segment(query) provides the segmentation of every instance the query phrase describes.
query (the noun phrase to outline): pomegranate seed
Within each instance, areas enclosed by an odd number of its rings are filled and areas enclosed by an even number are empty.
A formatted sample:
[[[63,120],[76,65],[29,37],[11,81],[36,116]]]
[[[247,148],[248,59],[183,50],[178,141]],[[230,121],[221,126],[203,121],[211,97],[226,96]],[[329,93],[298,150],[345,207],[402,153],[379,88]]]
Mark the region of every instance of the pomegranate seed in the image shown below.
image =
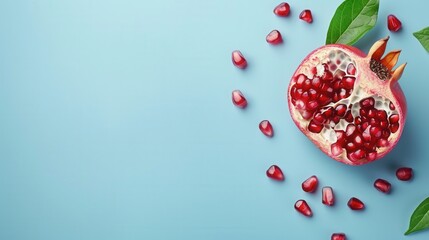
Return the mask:
[[[247,101],[243,94],[238,90],[234,90],[232,93],[232,101],[234,105],[240,108],[245,108],[247,105]]]
[[[400,30],[402,26],[402,24],[400,20],[394,15],[390,14],[387,18],[388,29],[393,32],[396,32]]]
[[[318,183],[318,179],[317,177],[313,175],[307,179],[302,183],[302,189],[306,192],[312,193],[316,190]]]
[[[398,123],[399,121],[399,115],[397,114],[393,114],[389,117],[389,121],[392,125],[394,123]]]
[[[353,63],[350,63],[347,67],[347,74],[351,75],[355,75],[356,71],[356,68]]]
[[[282,170],[276,165],[271,165],[267,171],[266,170],[266,175],[270,178],[277,181],[283,181],[285,179]]]
[[[290,5],[288,3],[284,2],[280,3],[278,6],[277,5],[273,11],[275,15],[282,17],[285,17],[289,15],[290,13]]]
[[[299,16],[300,19],[308,23],[312,23],[313,21],[312,13],[311,10],[307,9],[305,10],[303,10]]]
[[[295,207],[296,210],[305,216],[310,217],[312,216],[312,211],[310,207],[309,206],[306,201],[301,199],[296,202],[294,207]]]
[[[340,117],[344,117],[346,113],[347,107],[346,105],[342,104],[339,105],[335,107],[336,115]]]
[[[266,36],[266,40],[269,44],[276,45],[282,43],[283,41],[281,33],[277,30],[273,30]],[[309,82],[310,84],[310,79]]]
[[[395,107],[393,103],[391,102],[389,103],[389,107],[391,110],[395,110]]]
[[[375,103],[375,100],[371,97],[363,99],[360,102],[360,106],[363,108],[373,108]]]
[[[260,131],[265,135],[268,137],[272,137],[274,133],[273,130],[273,128],[271,124],[268,120],[264,120],[260,122],[259,127]]]
[[[346,240],[346,235],[343,233],[334,233],[333,235],[332,233],[331,240]]]
[[[376,179],[374,183],[374,187],[381,192],[389,194],[391,189],[391,184],[387,181],[383,179]]]
[[[410,180],[413,176],[413,169],[408,167],[402,167],[398,169],[397,168],[396,174],[397,178],[402,181],[406,181]]]
[[[335,201],[335,199],[333,191],[331,187],[323,187],[322,192],[322,203],[329,206],[333,206]]]
[[[323,127],[323,125],[320,125],[315,122],[316,121],[311,120],[308,126],[308,130],[311,132],[316,133],[320,133],[322,131]]]
[[[245,69],[247,66],[247,61],[244,57],[240,51],[236,50],[232,52],[232,61],[235,66],[241,69]]]
[[[348,201],[348,205],[350,209],[355,210],[363,210],[364,208],[365,207],[363,202],[357,198],[353,197]]]

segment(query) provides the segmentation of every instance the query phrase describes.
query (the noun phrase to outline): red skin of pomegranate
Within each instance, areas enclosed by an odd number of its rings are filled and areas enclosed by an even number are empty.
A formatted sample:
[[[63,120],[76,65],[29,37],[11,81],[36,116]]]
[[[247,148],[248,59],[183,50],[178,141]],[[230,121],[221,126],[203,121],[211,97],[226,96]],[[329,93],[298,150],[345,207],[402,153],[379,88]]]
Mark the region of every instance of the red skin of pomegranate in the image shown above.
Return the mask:
[[[353,46],[338,44],[325,45],[311,52],[301,63],[293,75],[289,85],[287,95],[289,110],[292,118],[299,130],[304,134],[321,150],[326,154],[335,160],[350,165],[362,165],[382,158],[392,150],[398,142],[402,133],[406,119],[407,109],[405,96],[398,82],[406,65],[404,63],[395,69],[392,69],[396,62],[400,51],[393,51],[382,58],[389,38],[385,38],[376,42],[371,49],[368,55]],[[345,147],[340,155],[335,155],[332,151],[331,146],[334,142],[330,141],[322,135],[322,132],[316,133],[309,130],[309,122],[313,119],[314,115],[306,119],[292,101],[291,91],[292,87],[297,85],[297,80],[299,76],[303,74],[310,79],[320,76],[316,66],[331,60],[329,54],[333,52],[337,53],[342,51],[357,68],[352,70],[355,78],[353,90],[349,98],[356,96],[356,89],[360,89],[360,94],[364,95],[360,99],[370,97],[391,101],[387,105],[394,109],[399,117],[399,126],[395,126],[395,132],[390,133],[388,139],[380,142],[380,147],[376,147],[376,154],[366,154],[358,155],[362,152],[357,152],[355,156],[364,157],[358,160],[354,159],[347,155]],[[386,65],[388,70],[390,70],[390,76],[383,80],[373,71],[369,68],[373,59]],[[334,105],[340,102],[330,102]],[[379,134],[375,136],[379,137]]]

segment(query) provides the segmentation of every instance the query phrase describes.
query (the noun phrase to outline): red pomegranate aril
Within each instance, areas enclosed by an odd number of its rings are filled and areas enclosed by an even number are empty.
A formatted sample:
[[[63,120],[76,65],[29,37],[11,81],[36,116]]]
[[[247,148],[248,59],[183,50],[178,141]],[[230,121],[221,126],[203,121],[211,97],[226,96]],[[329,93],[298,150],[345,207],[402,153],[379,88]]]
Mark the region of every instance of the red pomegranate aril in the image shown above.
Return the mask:
[[[311,122],[310,120],[310,123],[308,127],[308,130],[314,133],[320,133],[323,128],[323,125],[320,125],[316,123],[316,122],[312,120]]]
[[[301,199],[296,202],[294,206],[296,210],[300,213],[305,216],[310,217],[312,216],[312,211],[310,207],[309,206],[306,201]]]
[[[397,132],[399,128],[399,124],[391,124],[389,128],[392,133],[396,133]]]
[[[304,21],[308,23],[312,23],[313,22],[313,18],[311,10],[307,9],[305,10],[304,10],[300,13],[299,18]]]
[[[232,52],[232,61],[235,66],[241,69],[245,69],[247,66],[247,61],[244,57],[240,51],[236,50]]]
[[[343,152],[343,148],[342,148],[341,144],[338,143],[338,140],[337,143],[331,145],[331,152],[333,156],[337,156],[339,155]]]
[[[413,169],[408,167],[402,167],[398,169],[397,168],[396,174],[397,178],[402,181],[409,181],[413,176]]]
[[[332,233],[331,240],[347,240],[346,235],[343,233],[334,233],[333,235]]]
[[[371,136],[372,136],[376,138],[380,138],[382,134],[382,131],[377,127],[370,127],[370,132]]]
[[[276,165],[271,165],[267,171],[266,170],[266,175],[270,178],[277,181],[283,181],[285,178],[283,173],[281,169]]]
[[[290,5],[288,3],[284,2],[281,3],[275,7],[273,11],[275,15],[282,17],[285,17],[289,15],[290,13]]]
[[[348,137],[352,135],[353,135],[354,131],[355,133],[356,127],[356,126],[352,124],[348,124],[350,125],[347,125],[346,129],[345,133],[346,131],[346,136]]]
[[[356,71],[356,68],[354,64],[352,63],[350,63],[347,67],[347,74],[351,75],[355,75]]]
[[[232,93],[232,101],[234,105],[240,108],[245,108],[247,105],[247,101],[242,92],[238,90],[234,90]]]
[[[341,82],[341,86],[346,89],[349,90],[353,89],[355,81],[355,78],[353,77],[345,77]]]
[[[377,142],[377,147],[387,147],[389,144],[388,140],[384,139],[380,138],[382,139],[379,139]]]
[[[395,107],[393,103],[391,101],[389,104],[389,109],[391,110],[395,110]]]
[[[374,183],[374,187],[379,191],[387,194],[390,193],[391,188],[391,184],[387,181],[383,179],[376,179]]]
[[[329,206],[333,206],[335,202],[335,199],[333,191],[331,187],[323,187],[322,192],[322,203]]]
[[[372,161],[376,159],[377,157],[377,152],[371,152],[367,153],[366,159],[369,161]]]
[[[273,128],[271,124],[268,120],[264,120],[260,122],[259,127],[260,131],[266,136],[268,137],[272,137],[274,133]]]
[[[387,18],[388,29],[393,32],[396,32],[400,30],[402,26],[402,24],[400,20],[394,15],[390,14]]]
[[[377,111],[376,116],[377,114],[377,118],[382,121],[385,120],[387,120],[387,115],[386,111],[382,110],[381,111]]]
[[[360,101],[360,106],[363,108],[370,108],[374,107],[375,102],[373,98],[371,97],[367,98],[366,98]]]
[[[395,114],[393,114],[389,117],[389,121],[392,125],[394,123],[398,123],[399,121],[399,115]]]
[[[269,44],[276,45],[282,43],[283,41],[281,33],[277,30],[273,30],[266,36],[266,40]]]
[[[355,210],[363,210],[364,208],[365,207],[363,202],[357,198],[353,197],[351,198],[350,199],[347,204],[348,205],[350,209]]]
[[[313,175],[307,179],[302,183],[302,189],[306,192],[312,193],[317,189],[318,183],[318,179],[317,177]]]
[[[347,106],[343,104],[341,104],[335,107],[336,115],[342,117],[344,117],[346,113],[347,109]]]

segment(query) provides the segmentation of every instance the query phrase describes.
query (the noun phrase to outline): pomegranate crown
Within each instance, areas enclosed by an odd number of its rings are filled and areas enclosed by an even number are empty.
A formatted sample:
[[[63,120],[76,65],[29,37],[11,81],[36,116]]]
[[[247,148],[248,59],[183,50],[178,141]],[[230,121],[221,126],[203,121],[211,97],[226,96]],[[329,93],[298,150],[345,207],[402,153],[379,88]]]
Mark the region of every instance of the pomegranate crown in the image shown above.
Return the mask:
[[[382,80],[390,80],[392,84],[396,83],[401,77],[407,63],[403,63],[394,70],[392,70],[398,61],[401,50],[394,50],[388,53],[383,57],[389,37],[386,37],[374,43],[369,52],[367,57],[370,57],[370,67],[373,72]]]

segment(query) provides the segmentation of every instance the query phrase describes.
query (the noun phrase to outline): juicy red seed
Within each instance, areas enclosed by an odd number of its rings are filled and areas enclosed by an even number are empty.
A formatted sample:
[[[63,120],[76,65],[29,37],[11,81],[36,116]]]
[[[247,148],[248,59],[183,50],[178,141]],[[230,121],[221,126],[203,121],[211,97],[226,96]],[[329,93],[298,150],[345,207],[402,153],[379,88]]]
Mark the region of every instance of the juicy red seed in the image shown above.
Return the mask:
[[[348,124],[346,128],[346,136],[350,136],[355,132],[356,128],[356,126],[352,124]]]
[[[305,9],[307,10],[303,10],[299,16],[300,19],[308,23],[312,23],[313,21],[312,13],[311,10]]]
[[[365,150],[359,149],[354,152],[350,153],[349,158],[352,161],[358,161],[364,158],[365,158],[366,154]]]
[[[356,66],[355,68],[354,64],[350,63],[347,67],[347,74],[351,75],[355,75],[356,71]]]
[[[376,145],[378,146],[376,147],[387,147],[389,144],[388,140],[382,138],[378,140]]]
[[[372,97],[370,97],[368,98],[362,99],[360,102],[360,106],[363,108],[370,108],[374,107],[375,101]]]
[[[320,133],[322,131],[323,127],[323,125],[320,125],[316,123],[316,122],[312,120],[312,122],[311,120],[308,126],[308,130],[314,133]]]
[[[271,124],[268,120],[264,120],[260,122],[259,127],[260,131],[265,135],[268,137],[272,137],[274,133],[273,130],[273,128]]]
[[[276,165],[271,165],[267,171],[266,170],[266,175],[270,178],[277,181],[283,181],[285,179],[282,170]]]
[[[325,117],[319,112],[315,114],[313,118],[313,119],[315,122],[316,123],[320,124],[324,124],[326,121]]]
[[[346,240],[346,235],[343,233],[333,233],[331,237],[331,240]]]
[[[310,82],[312,82],[312,86],[317,89],[319,89],[320,85],[321,87],[321,82],[320,78],[316,77]]]
[[[398,123],[399,121],[399,115],[397,114],[393,114],[389,117],[389,121],[392,125],[394,123]]]
[[[335,202],[335,199],[333,191],[331,187],[324,187],[322,190],[322,203],[329,206],[333,206]]]
[[[413,176],[413,169],[408,167],[402,167],[398,169],[397,168],[396,174],[397,178],[402,181],[406,181],[410,180]]]
[[[284,2],[283,2],[276,6],[273,11],[275,15],[282,17],[285,17],[289,15],[290,13],[290,5],[288,3]]]
[[[348,122],[353,122],[353,114],[352,116],[350,109],[348,112],[347,110],[346,116],[343,118]]]
[[[333,156],[337,156],[341,154],[343,150],[342,149],[341,143],[340,145],[337,140],[337,143],[331,145],[331,152]]]
[[[232,101],[234,105],[240,108],[245,108],[247,105],[247,101],[243,94],[238,90],[234,90],[232,93]]]
[[[369,152],[366,157],[366,158],[368,161],[372,161],[376,159],[377,157],[377,152]]]
[[[276,45],[282,43],[283,41],[281,33],[277,30],[273,30],[266,36],[266,40],[269,44]]]
[[[386,111],[382,110],[379,111],[378,110],[376,114],[378,119],[381,120],[385,120],[387,119],[387,115]]]
[[[391,126],[389,128],[392,133],[396,133],[397,132],[399,128],[399,124],[391,124]]]
[[[390,14],[387,18],[388,29],[393,32],[396,32],[400,30],[402,26],[402,24],[400,20],[394,15]]]
[[[350,209],[355,210],[363,210],[365,206],[363,202],[357,198],[354,197],[350,198],[350,199],[347,204],[348,205]]]
[[[345,116],[347,108],[347,106],[343,104],[341,104],[335,107],[336,115],[341,117]]]
[[[295,206],[294,206],[297,211],[305,216],[310,217],[312,216],[312,211],[310,207],[309,206],[306,201],[301,199],[302,200],[298,200],[295,204]]]
[[[341,82],[341,86],[346,89],[348,90],[353,89],[355,81],[355,78],[353,77],[345,77]]]
[[[306,192],[312,193],[313,192],[316,190],[318,183],[318,179],[317,177],[313,175],[307,179],[302,183],[302,189]]]
[[[380,138],[382,134],[382,132],[380,128],[376,127],[371,127],[370,130],[370,135],[376,138]]]
[[[391,102],[389,103],[389,107],[391,110],[395,110],[395,107],[393,103]]]
[[[374,187],[381,192],[389,194],[391,189],[391,184],[387,181],[383,179],[376,179],[374,183]]]
[[[236,50],[232,52],[232,61],[235,66],[241,69],[245,69],[247,66],[247,61],[244,57],[240,51]]]
[[[325,81],[329,81],[333,80],[333,75],[330,71],[326,70],[325,70],[321,78]]]
[[[313,100],[314,101],[309,101],[307,105],[307,109],[311,111],[313,111],[317,109],[319,105],[318,102]]]

